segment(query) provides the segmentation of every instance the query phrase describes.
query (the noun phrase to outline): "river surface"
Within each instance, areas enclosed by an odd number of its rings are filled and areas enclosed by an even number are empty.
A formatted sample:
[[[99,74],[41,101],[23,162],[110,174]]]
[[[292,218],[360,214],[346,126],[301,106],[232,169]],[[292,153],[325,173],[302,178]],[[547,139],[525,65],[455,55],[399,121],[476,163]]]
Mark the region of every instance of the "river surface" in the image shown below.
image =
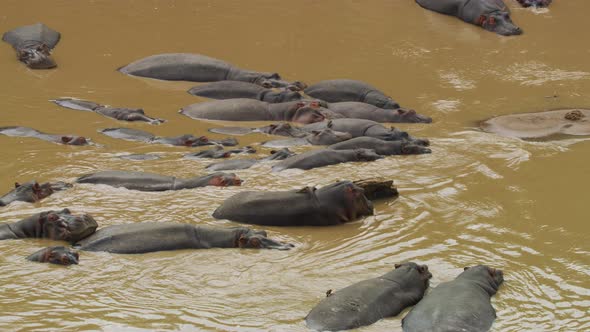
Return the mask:
[[[505,282],[491,302],[498,312],[493,331],[590,331],[590,288],[589,227],[590,143],[585,136],[551,141],[524,141],[480,132],[477,122],[496,115],[571,107],[590,107],[590,46],[587,42],[589,0],[555,0],[550,10],[521,9],[514,1],[506,0],[524,35],[510,38],[498,36],[453,18],[426,11],[410,0],[186,1],[125,0],[113,1],[1,1],[0,32],[39,21],[63,33],[54,53],[58,69],[34,72],[17,62],[12,48],[3,42],[0,48],[0,126],[21,125],[52,133],[85,135],[100,145],[88,147],[65,146],[28,138],[0,137],[0,192],[8,192],[16,181],[72,181],[82,174],[109,169],[154,172],[182,177],[203,174],[209,161],[183,160],[180,156],[196,149],[143,144],[112,139],[96,131],[108,127],[133,127],[164,136],[188,133],[224,138],[206,131],[221,124],[197,121],[176,113],[184,105],[205,101],[184,92],[195,83],[159,81],[126,76],[114,70],[132,61],[157,53],[186,52],[209,55],[248,69],[279,72],[284,78],[312,83],[325,79],[350,78],[365,81],[388,93],[402,105],[434,118],[434,124],[397,126],[432,141],[432,155],[390,157],[372,163],[346,164],[305,171],[270,173],[267,163],[236,173],[245,181],[242,187],[196,189],[159,193],[143,193],[103,186],[77,185],[35,204],[17,202],[0,209],[0,221],[11,222],[41,211],[64,208],[92,214],[101,226],[148,221],[228,226],[236,225],[210,216],[223,199],[244,190],[288,190],[310,185],[325,185],[340,179],[356,180],[376,176],[395,179],[401,198],[376,204],[375,215],[346,225],[324,228],[267,228],[271,237],[297,245],[292,251],[217,249],[128,255],[82,252],[80,265],[66,268],[28,262],[23,257],[55,242],[44,240],[9,240],[0,242],[0,331],[59,330],[149,331],[153,330],[254,331],[306,331],[303,318],[329,289],[337,290],[360,280],[384,274],[398,262],[411,261],[427,264],[433,274],[432,286],[452,279],[468,265],[487,264],[505,271]],[[169,120],[161,126],[120,122],[97,114],[60,108],[47,100],[67,96],[118,106],[141,107],[150,115]],[[362,331],[400,331],[402,314],[358,330]],[[117,158],[128,153],[159,153],[163,159],[137,162]],[[238,137],[241,145],[255,145],[269,136],[251,135]],[[270,150],[258,148],[260,158]]]

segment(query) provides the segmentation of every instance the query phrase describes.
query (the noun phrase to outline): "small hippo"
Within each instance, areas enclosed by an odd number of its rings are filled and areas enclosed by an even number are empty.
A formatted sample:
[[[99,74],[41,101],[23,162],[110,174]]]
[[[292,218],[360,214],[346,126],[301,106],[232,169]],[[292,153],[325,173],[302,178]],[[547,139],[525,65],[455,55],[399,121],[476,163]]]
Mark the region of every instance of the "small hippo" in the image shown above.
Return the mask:
[[[108,128],[100,130],[99,132],[110,137],[120,139],[131,141],[137,141],[141,142],[163,144],[177,146],[197,147],[207,145],[213,145],[234,146],[238,144],[237,140],[231,138],[218,141],[214,140],[211,140],[204,136],[198,137],[188,134],[172,137],[159,137],[147,132],[141,130],[128,128]]]
[[[354,221],[361,217],[373,214],[373,205],[364,195],[363,189],[348,181],[342,181],[317,189],[313,187],[308,187],[295,191],[258,192],[254,191],[241,192],[225,200],[222,205],[214,211],[213,217],[217,219],[226,219],[237,222],[261,225],[276,226],[320,226],[337,225]]]
[[[65,266],[79,263],[79,254],[71,249],[66,247],[60,246],[52,246],[40,250],[30,255],[26,259],[30,261],[55,264],[60,265],[65,265]]]
[[[432,123],[432,118],[416,113],[416,111],[402,108],[393,109],[384,109],[370,104],[359,102],[338,102],[336,103],[330,103],[328,107],[329,110],[346,118],[365,119],[383,123]]]
[[[271,155],[267,157],[259,159],[234,159],[208,165],[205,169],[212,171],[234,170],[241,169],[247,169],[260,162],[276,160],[283,160],[294,155],[290,150],[285,148],[277,151],[271,151]]]
[[[468,23],[474,24],[492,32],[505,36],[518,35],[522,34],[522,30],[513,23],[510,17],[510,11],[502,0],[414,0],[422,7],[440,13],[457,17]]]
[[[357,137],[352,139],[331,145],[327,148],[335,150],[366,149],[374,150],[378,154],[383,156],[398,155],[423,154],[431,153],[430,149],[410,141],[386,141],[371,137]]]
[[[25,64],[32,69],[51,69],[57,66],[56,62],[52,59],[51,54],[52,49],[58,44],[61,36],[59,32],[55,31],[41,23],[31,25],[18,27],[3,34],[2,40],[12,45],[16,52],[17,59]]]
[[[55,192],[67,189],[72,187],[72,185],[61,181],[53,183],[49,182],[41,184],[34,180],[21,184],[15,182],[15,188],[0,198],[0,206],[5,206],[14,201],[22,201],[31,203],[35,203],[49,196]]]
[[[270,103],[280,103],[299,100],[303,98],[300,93],[286,89],[282,89],[278,91],[266,88],[256,84],[246,82],[232,81],[219,81],[193,87],[188,92],[189,94],[214,99],[232,99],[239,98],[254,99]]]
[[[524,7],[536,7],[534,8],[541,7],[548,7],[552,2],[552,0],[517,0],[517,2],[521,4]]]
[[[374,161],[383,158],[383,156],[376,154],[374,150],[365,149],[343,150],[321,149],[306,152],[286,159],[278,163],[271,168],[275,172],[295,168],[305,170],[348,162],[363,162]]]
[[[348,133],[334,131],[328,128],[321,130],[317,131],[313,131],[304,137],[280,140],[276,140],[264,142],[261,146],[276,148],[280,148],[296,146],[315,145],[326,145],[337,144],[335,143],[346,141],[352,138],[352,135]]]
[[[314,330],[323,331],[336,331],[352,329],[372,324],[383,318],[396,316],[407,307],[414,305],[420,301],[429,285],[429,280],[432,276],[426,265],[420,265],[410,262],[401,264],[395,264],[395,269],[379,277],[361,281],[336,292],[325,298],[311,310],[305,318],[308,327]]]
[[[70,98],[59,98],[51,101],[60,106],[71,109],[85,111],[90,111],[95,112],[104,116],[123,121],[141,121],[156,125],[163,123],[165,120],[153,118],[146,115],[142,109],[135,109],[112,107],[98,104],[93,102]]]
[[[360,81],[347,79],[337,79],[322,81],[310,86],[304,90],[306,95],[331,103],[352,101],[365,103],[373,105],[383,109],[399,109],[400,105],[390,97],[369,84]]]
[[[483,265],[472,267],[466,267],[463,272],[453,281],[442,283],[430,291],[428,295],[413,308],[402,320],[403,332],[426,332],[461,331],[480,332],[489,331],[496,317],[495,309],[491,305],[491,298],[498,290],[503,281],[503,275],[502,271]]]
[[[234,154],[247,153],[249,154],[256,153],[256,150],[249,146],[244,147],[237,149],[228,150],[224,150],[221,146],[217,146],[212,149],[204,150],[194,153],[184,155],[183,158],[190,159],[194,159],[209,158],[214,159],[227,158]]]
[[[69,145],[86,145],[90,144],[90,140],[86,138],[81,136],[63,135],[58,135],[48,134],[44,133],[32,128],[19,126],[10,126],[8,127],[0,127],[0,134],[13,137],[30,137],[39,139],[55,143]]]

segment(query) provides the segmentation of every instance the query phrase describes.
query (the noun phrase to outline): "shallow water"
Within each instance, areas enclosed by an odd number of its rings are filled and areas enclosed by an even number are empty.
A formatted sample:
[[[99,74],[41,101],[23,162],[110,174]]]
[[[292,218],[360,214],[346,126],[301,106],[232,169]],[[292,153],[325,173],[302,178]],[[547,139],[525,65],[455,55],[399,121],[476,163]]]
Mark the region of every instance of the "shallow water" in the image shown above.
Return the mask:
[[[453,279],[464,267],[481,263],[504,269],[506,281],[492,301],[498,316],[493,331],[581,331],[590,329],[590,271],[587,204],[590,179],[590,144],[585,136],[554,141],[525,141],[483,133],[477,129],[478,121],[497,115],[590,105],[590,46],[583,42],[590,2],[583,0],[556,0],[549,10],[525,10],[506,0],[525,35],[511,38],[501,37],[452,18],[423,10],[412,1],[340,0],[279,2],[268,0],[244,1],[27,1],[3,0],[0,16],[0,31],[40,21],[63,33],[54,53],[59,69],[33,72],[16,61],[10,45],[0,46],[0,125],[26,125],[48,133],[77,134],[92,138],[99,145],[88,147],[64,146],[27,138],[1,137],[0,192],[7,192],[15,181],[71,181],[82,174],[105,169],[139,170],[185,177],[203,173],[209,161],[184,160],[179,158],[193,149],[119,141],[97,133],[98,128],[129,127],[150,131],[158,135],[202,134],[219,123],[194,121],[176,113],[183,106],[204,100],[185,93],[194,83],[166,82],[124,76],[114,69],[153,53],[192,52],[219,58],[248,69],[280,72],[284,78],[312,83],[330,78],[354,78],[374,84],[401,103],[435,119],[431,125],[399,125],[414,135],[432,139],[432,155],[391,157],[372,163],[331,166],[304,172],[270,173],[266,163],[236,173],[246,181],[241,188],[210,188],[161,193],[141,193],[103,186],[77,185],[33,205],[19,202],[0,209],[1,221],[14,221],[42,210],[65,208],[92,214],[102,226],[142,221],[175,222],[227,226],[234,223],[212,219],[211,213],[226,197],[243,190],[287,190],[309,185],[324,185],[339,179],[357,180],[377,175],[395,179],[401,198],[376,204],[376,215],[347,225],[325,228],[268,228],[270,236],[297,245],[289,252],[222,249],[129,255],[82,252],[80,265],[66,268],[26,262],[23,257],[54,242],[42,240],[0,241],[0,330],[39,330],[43,329],[127,331],[156,330],[305,331],[303,318],[329,289],[337,290],[359,280],[381,275],[399,262],[412,261],[428,264],[434,276],[431,285]],[[143,107],[148,115],[169,120],[160,126],[119,122],[93,113],[62,109],[47,100],[67,96],[118,106]],[[401,330],[401,315],[359,330],[366,331]],[[122,160],[119,155],[154,152],[163,158],[149,161]],[[269,139],[262,135],[239,136],[241,146]],[[259,148],[260,157],[270,150]]]

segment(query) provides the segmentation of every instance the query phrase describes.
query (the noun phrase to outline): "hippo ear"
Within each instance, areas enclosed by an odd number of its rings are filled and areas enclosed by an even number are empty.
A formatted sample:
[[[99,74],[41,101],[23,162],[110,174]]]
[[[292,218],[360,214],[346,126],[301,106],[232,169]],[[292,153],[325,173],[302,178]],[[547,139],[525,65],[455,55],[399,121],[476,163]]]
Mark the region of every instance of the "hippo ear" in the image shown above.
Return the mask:
[[[62,135],[61,140],[63,143],[67,143],[71,141],[72,139],[72,137],[64,136],[63,137]]]
[[[326,127],[328,128],[332,128],[333,126],[333,121],[331,120],[327,123]]]
[[[21,186],[21,184],[17,182],[15,182],[15,188],[17,188]]]
[[[315,130],[311,132],[312,134],[312,135],[316,136],[320,134],[321,132],[322,131]]]
[[[41,190],[41,188],[38,182],[35,182],[32,187],[33,192],[35,193],[39,193]]]
[[[464,271],[468,270],[470,267],[464,267]]]
[[[402,266],[401,264],[397,264],[397,263],[394,265],[395,269],[396,269]]]

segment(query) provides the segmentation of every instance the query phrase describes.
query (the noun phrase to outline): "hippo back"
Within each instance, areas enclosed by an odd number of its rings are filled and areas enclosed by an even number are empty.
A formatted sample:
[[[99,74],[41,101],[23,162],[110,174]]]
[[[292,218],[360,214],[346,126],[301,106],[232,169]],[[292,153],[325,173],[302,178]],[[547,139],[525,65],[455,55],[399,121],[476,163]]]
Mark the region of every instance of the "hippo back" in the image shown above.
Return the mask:
[[[120,72],[131,75],[145,77],[155,78],[165,80],[184,80],[198,82],[208,82],[224,80],[228,75],[231,65],[223,61],[198,54],[182,53],[170,53],[154,55],[136,61],[119,69]]]
[[[337,79],[333,80],[325,80],[310,86],[304,90],[307,95],[319,99],[329,102],[358,101],[363,101],[364,96],[371,91],[375,91],[377,89],[367,84],[359,81],[346,79]]]
[[[247,82],[233,81],[219,81],[193,87],[187,92],[190,94],[215,99],[230,99],[239,98],[258,99],[257,97],[263,92],[270,90],[259,85]]]
[[[271,120],[272,118],[268,110],[268,103],[256,100],[239,98],[241,99],[234,99],[220,100],[202,103],[197,103],[181,108],[180,113],[194,119],[226,120],[227,121],[258,121]]]
[[[102,171],[96,173],[85,175],[76,180],[77,183],[82,183],[103,184],[115,187],[122,187],[133,190],[152,191],[161,191],[174,189],[176,181],[175,177],[149,173],[126,171]]]

